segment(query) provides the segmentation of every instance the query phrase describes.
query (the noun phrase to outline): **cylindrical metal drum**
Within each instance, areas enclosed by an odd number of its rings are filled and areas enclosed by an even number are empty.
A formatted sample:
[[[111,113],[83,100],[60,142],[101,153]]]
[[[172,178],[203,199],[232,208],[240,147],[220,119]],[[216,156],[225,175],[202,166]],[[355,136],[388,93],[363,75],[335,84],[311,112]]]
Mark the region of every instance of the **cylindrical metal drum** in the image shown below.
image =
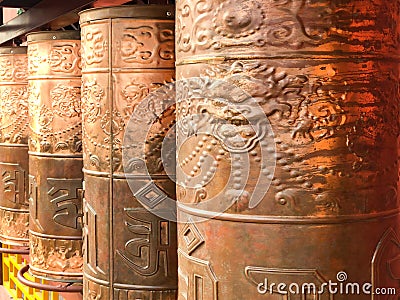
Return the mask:
[[[61,280],[72,281],[81,279],[83,262],[82,251],[82,186],[83,176],[82,169],[81,112],[80,101],[81,77],[80,32],[76,31],[30,33],[27,37],[28,42],[29,124],[30,128],[29,153],[30,251],[30,272],[36,276],[49,278],[53,280]]]
[[[82,46],[82,89],[83,145],[85,184],[84,216],[84,295],[93,299],[176,299],[177,281],[176,224],[158,217],[147,211],[140,203],[139,195],[134,196],[128,185],[122,162],[122,151],[124,147],[124,134],[133,111],[146,96],[166,82],[171,82],[174,76],[174,6],[125,6],[87,10],[80,14]],[[175,194],[175,185],[165,174],[162,164],[157,164],[160,157],[160,149],[166,124],[175,122],[173,114],[160,119],[161,126],[153,126],[149,133],[152,147],[147,153],[147,161],[150,173],[159,187]],[[130,180],[139,181],[143,179],[130,176]]]
[[[177,108],[177,140],[180,147],[177,162],[183,172],[177,172],[179,226],[178,231],[179,299],[349,299],[353,289],[356,299],[395,299],[378,294],[376,288],[399,288],[400,258],[398,185],[399,90],[399,1],[386,0],[314,1],[292,0],[240,1],[182,0],[177,3],[177,39],[176,43],[179,104]],[[207,175],[196,185],[191,184],[199,173]]]
[[[1,178],[0,189],[0,241],[5,244],[23,246],[28,246],[29,214],[28,189],[28,104],[27,77],[27,51],[26,47],[2,47],[0,50],[0,174]]]

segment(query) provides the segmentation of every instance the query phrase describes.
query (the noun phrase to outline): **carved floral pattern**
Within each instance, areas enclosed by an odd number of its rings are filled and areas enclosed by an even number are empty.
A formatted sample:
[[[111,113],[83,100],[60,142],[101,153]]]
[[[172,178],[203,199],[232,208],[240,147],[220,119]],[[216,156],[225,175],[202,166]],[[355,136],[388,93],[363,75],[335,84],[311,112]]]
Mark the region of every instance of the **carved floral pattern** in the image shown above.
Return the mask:
[[[143,83],[139,83],[132,81],[131,83],[125,86],[121,92],[122,97],[124,101],[124,106],[122,110],[122,113],[125,118],[130,118],[134,110],[138,104],[152,92],[163,86],[167,82],[161,83],[151,83],[149,86]]]
[[[121,144],[121,140],[116,137],[118,134],[124,130],[125,124],[122,116],[119,112],[115,110],[111,113],[107,110],[103,116],[100,121],[100,124],[101,128],[106,135],[104,142],[109,143],[111,140],[111,136],[113,137],[112,142],[113,140],[113,144],[117,145]]]
[[[88,150],[89,164],[93,167],[99,170],[104,162],[108,165],[112,163],[114,171],[119,171],[122,167],[122,137],[125,127],[137,105],[152,92],[158,89],[168,82],[154,82],[149,84],[139,83],[135,80],[133,80],[123,87],[118,98],[118,110],[105,110],[103,104],[104,88],[99,85],[96,80],[88,81],[84,80],[82,94],[83,130],[85,138],[84,142]],[[160,149],[153,146],[158,144],[165,134],[164,128],[160,128],[158,133],[147,146],[146,157],[158,166],[158,170],[162,170],[162,165],[160,162]],[[95,149],[109,149],[114,146],[113,159],[108,156],[99,155]],[[94,138],[88,132],[92,130],[100,130],[105,134]],[[144,114],[149,114],[153,108],[149,107]],[[150,106],[160,104],[149,101]],[[112,134],[112,140],[109,138]]]
[[[52,106],[55,114],[61,117],[65,118],[69,118],[73,117],[80,116],[81,111],[80,104],[80,87],[66,86],[68,85],[59,84],[49,92],[52,99]]]
[[[323,81],[311,79],[304,75],[290,75],[283,71],[279,71],[277,68],[256,62],[237,61],[232,64],[221,64],[217,66],[212,66],[205,71],[205,75],[223,79],[241,88],[252,96],[263,109],[267,117],[277,117],[291,127],[293,139],[300,137],[307,139],[310,141],[325,138],[332,136],[339,127],[344,124],[346,119],[341,104],[345,97],[345,93],[334,95],[325,89]]]
[[[27,130],[28,108],[28,94],[26,86],[18,87],[4,87],[0,87],[0,140],[1,142],[20,143],[27,143]]]
[[[394,79],[397,74],[388,64],[376,65],[361,76],[360,75],[368,66],[360,63],[354,70],[335,63],[309,66],[301,74],[296,67],[284,68],[277,63],[266,60],[238,60],[233,63],[227,62],[200,65],[200,76],[213,82],[214,78],[221,79],[238,87],[247,92],[260,105],[273,127],[276,145],[263,145],[265,151],[276,157],[276,177],[263,166],[259,173],[269,175],[272,181],[268,199],[275,197],[274,207],[285,213],[318,213],[322,216],[346,213],[353,213],[364,204],[363,199],[372,195],[378,187],[382,194],[381,210],[395,207],[396,199],[395,185],[397,180],[394,176],[395,168],[389,167],[382,168],[382,149],[392,154],[393,148],[385,143],[398,137],[398,103],[392,100],[398,98],[398,82]],[[194,113],[205,112],[227,121],[221,133],[231,127],[235,129],[227,132],[224,148],[239,145],[230,143],[230,139],[235,138],[231,133],[240,132],[240,127],[245,128],[246,123],[236,117],[235,112],[220,106],[217,102],[192,100],[185,93],[177,98],[188,99],[187,103],[180,103],[178,107],[179,117],[183,119],[189,112]],[[350,181],[362,188],[362,193],[353,200],[361,202],[359,208],[350,207],[346,200]],[[248,150],[253,165],[256,169],[261,161],[257,147],[242,148]],[[182,136],[193,134],[202,124],[193,119],[193,124],[189,124]],[[271,213],[269,204],[265,203],[259,206],[263,214]],[[338,182],[347,189],[332,190],[332,183],[338,186]],[[246,206],[237,210],[233,209],[229,212],[236,213],[248,210]],[[372,86],[370,90],[358,86]],[[385,86],[384,92],[377,86]],[[394,157],[386,161],[393,161],[396,166]],[[239,202],[242,196],[236,196]],[[183,161],[191,158],[186,156]],[[207,89],[212,90],[211,84]],[[385,186],[381,186],[385,179]]]
[[[96,80],[92,81],[83,81],[82,86],[82,112],[84,121],[89,123],[93,123],[97,120],[100,115],[101,102],[104,96],[104,90],[101,86],[97,84]]]
[[[54,118],[54,116],[53,112],[50,108],[43,104],[43,105],[40,106],[38,117],[39,130],[42,132],[51,132],[52,130],[51,124]]]
[[[41,104],[40,86],[30,85],[29,102],[29,107],[31,136],[29,141],[31,151],[48,152],[70,151],[73,153],[82,152],[80,112],[80,87],[67,86],[62,84],[57,84],[50,92],[50,97],[54,100],[51,107],[45,104]],[[58,123],[62,117],[63,122],[67,122],[64,127],[57,129]],[[77,119],[76,121],[68,122],[72,119]]]
[[[217,2],[205,1],[180,1],[177,8],[177,52],[194,52],[196,48],[203,49],[213,49],[217,50],[225,47],[250,46],[262,47],[266,45],[300,48],[305,45],[316,44],[324,37],[328,29],[323,28],[326,32],[319,32],[309,28],[310,24],[305,23],[300,16],[305,1],[268,1],[268,5],[263,5],[253,0],[246,0],[237,2],[229,0],[225,1],[218,5]],[[210,22],[214,27],[209,27]]]
[[[0,208],[0,235],[6,237],[10,237],[27,241],[29,236],[28,234],[29,228],[29,215],[28,213],[8,211]]]
[[[389,11],[398,11],[399,4],[395,1],[381,6],[378,10],[373,0],[355,4],[344,2],[326,1],[322,3],[304,0],[270,0],[261,2],[253,0],[243,0],[239,1],[229,0],[222,1],[194,0],[184,0],[177,3],[176,29],[177,33],[177,53],[182,55],[186,53],[202,52],[202,50],[224,50],[225,48],[250,47],[257,51],[264,47],[278,47],[283,49],[300,49],[310,46],[318,46],[326,43],[337,42],[351,49],[355,44],[354,51],[359,51],[360,47],[374,51],[390,47],[392,51],[397,49],[399,43],[395,16]],[[380,29],[371,34],[371,28],[363,24],[374,24],[383,19],[387,20]],[[359,11],[356,18],[354,15],[354,11]],[[365,13],[374,10],[374,14]]]
[[[50,271],[61,271],[67,274],[70,273],[81,273],[83,264],[82,247],[82,240],[64,240],[58,239],[58,240],[42,238],[31,234],[30,237],[30,249],[33,249],[30,253],[31,265],[34,269],[39,269],[43,272]]]

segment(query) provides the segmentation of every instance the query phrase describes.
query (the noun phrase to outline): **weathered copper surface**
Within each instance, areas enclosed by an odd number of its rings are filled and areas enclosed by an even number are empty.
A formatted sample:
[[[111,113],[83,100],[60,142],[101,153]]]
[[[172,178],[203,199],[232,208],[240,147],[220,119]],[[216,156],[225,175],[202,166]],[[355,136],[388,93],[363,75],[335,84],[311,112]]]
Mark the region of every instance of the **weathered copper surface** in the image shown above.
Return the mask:
[[[81,78],[80,33],[76,31],[65,31],[63,32],[39,32],[28,35],[29,91],[29,122],[30,130],[29,151],[29,161],[30,169],[29,176],[30,242],[30,267],[29,272],[37,276],[45,277],[56,280],[81,280],[83,263],[82,250],[82,198],[83,194],[82,183],[83,177],[82,168],[81,115],[80,100]]]
[[[176,299],[177,281],[176,231],[176,224],[158,217],[145,210],[129,188],[122,164],[123,135],[134,108],[152,91],[174,78],[174,34],[173,7],[165,6],[125,6],[112,8],[94,9],[81,13],[82,59],[83,66],[82,73],[83,146],[85,182],[84,221],[85,258],[84,269],[84,297],[88,299]],[[149,170],[161,188],[170,190],[174,195],[174,185],[165,174],[161,165],[155,166],[160,157],[159,148],[165,131],[158,126],[154,126],[148,136],[158,134],[158,138],[152,140],[148,155]],[[139,177],[130,180],[141,180]]]
[[[184,140],[176,161],[188,176],[210,171],[215,177],[201,187],[188,187],[182,174],[177,180],[183,184],[177,191],[180,223],[178,227],[179,279],[179,299],[305,299],[302,295],[280,295],[274,286],[272,295],[259,293],[256,287],[267,279],[269,283],[314,283],[318,286],[330,280],[339,283],[337,272],[347,272],[347,282],[372,283],[371,291],[378,287],[399,287],[399,211],[398,196],[399,76],[399,1],[386,0],[318,1],[286,0],[250,1],[179,0],[177,4],[177,79],[181,80],[201,75],[196,92],[192,86],[178,100],[188,99],[177,106],[177,122],[192,114],[204,113],[229,123],[219,137],[197,133],[205,124],[194,120],[190,131],[178,131],[178,139]],[[230,93],[219,93],[220,99],[212,100],[210,86],[211,79],[220,79],[249,93],[262,108],[264,115],[250,121],[264,129],[263,135],[274,135],[267,143],[254,142],[254,131],[237,112],[227,109]],[[308,295],[306,299],[352,299],[349,295],[325,291],[319,295]],[[272,183],[259,204],[251,205],[253,189]],[[213,219],[209,219],[221,207],[202,204],[219,193],[218,202],[228,207]],[[202,164],[195,152],[196,147],[214,157],[214,165]],[[246,163],[235,159],[238,153],[249,154],[249,178],[244,178]],[[245,179],[245,189],[231,185],[223,191],[229,177],[239,184]],[[354,299],[371,299],[371,295],[360,293]],[[373,299],[396,299],[388,296],[375,295]],[[205,96],[194,98],[202,88]],[[267,117],[272,131],[263,122]],[[275,171],[270,158],[276,159]],[[268,155],[261,160],[262,149]]]
[[[0,242],[7,244],[24,246],[28,245],[29,216],[27,188],[28,184],[28,105],[27,78],[27,51],[26,47],[4,47],[0,49],[0,174],[1,178],[0,189]]]

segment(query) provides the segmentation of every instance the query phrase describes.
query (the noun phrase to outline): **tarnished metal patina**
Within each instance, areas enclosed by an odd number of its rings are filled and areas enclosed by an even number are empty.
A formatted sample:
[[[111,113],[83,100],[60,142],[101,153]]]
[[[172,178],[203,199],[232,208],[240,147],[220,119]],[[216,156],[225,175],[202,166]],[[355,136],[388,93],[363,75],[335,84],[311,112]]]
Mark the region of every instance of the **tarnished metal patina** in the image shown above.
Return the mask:
[[[386,0],[318,1],[289,0],[269,1],[241,1],[181,0],[177,4],[177,80],[202,76],[191,86],[183,84],[177,112],[178,125],[187,116],[202,113],[226,123],[214,132],[200,133],[207,123],[195,118],[189,128],[179,127],[177,140],[182,142],[176,163],[185,171],[176,178],[180,184],[177,190],[180,223],[178,227],[179,279],[179,299],[306,299],[301,289],[303,283],[315,284],[320,294],[307,295],[307,299],[351,299],[346,292],[329,293],[327,283],[360,283],[360,293],[353,299],[371,299],[372,295],[361,291],[362,283],[372,283],[371,292],[378,287],[399,287],[400,270],[398,181],[399,91],[399,1]],[[251,95],[264,113],[258,117],[254,107],[245,113],[241,104],[250,101],[245,97],[239,98],[228,91],[211,93],[218,79]],[[189,186],[187,178],[195,178],[201,171],[210,176],[199,186]],[[255,189],[265,186],[266,193],[258,202],[253,199]],[[291,283],[299,284],[301,291],[288,295]],[[372,299],[393,299],[385,295],[374,295]],[[260,129],[257,138],[251,124]],[[207,163],[206,156],[214,157],[212,163]],[[241,159],[242,155],[248,156],[248,163]],[[212,198],[216,199],[213,205],[206,203]],[[228,109],[232,103],[237,109]]]
[[[88,10],[81,13],[80,17],[82,44],[82,100],[84,171],[85,175],[84,222],[84,295],[89,299],[176,299],[177,285],[176,224],[153,215],[140,205],[140,195],[134,196],[127,183],[122,162],[123,138],[126,127],[134,109],[147,95],[167,82],[171,82],[174,76],[174,8],[169,6],[154,6],[126,6]],[[149,171],[160,188],[175,193],[175,186],[165,174],[160,159],[160,149],[166,125],[174,122],[174,113],[163,119],[150,129],[147,157]],[[130,176],[130,180],[144,180],[139,177]]]
[[[83,259],[82,254],[82,183],[83,179],[82,166],[82,140],[80,97],[81,81],[80,31],[65,31],[63,32],[38,32],[27,35],[28,42],[29,122],[30,129],[29,152],[30,250],[30,267],[29,272],[36,276],[49,278],[55,280],[78,280],[82,278]]]
[[[0,50],[0,177],[0,239],[2,243],[11,245],[24,246],[28,245],[29,216],[28,187],[28,105],[27,78],[27,51],[26,47],[2,47]]]

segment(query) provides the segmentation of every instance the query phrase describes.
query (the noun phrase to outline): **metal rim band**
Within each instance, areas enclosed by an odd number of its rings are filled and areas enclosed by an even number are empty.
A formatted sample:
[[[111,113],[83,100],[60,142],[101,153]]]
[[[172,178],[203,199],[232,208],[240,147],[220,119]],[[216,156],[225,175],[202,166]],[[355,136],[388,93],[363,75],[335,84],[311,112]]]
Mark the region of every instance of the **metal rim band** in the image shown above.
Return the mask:
[[[333,55],[332,52],[320,52],[322,51],[314,52],[312,51],[285,55],[277,53],[272,53],[268,54],[267,52],[261,53],[261,51],[253,55],[243,54],[226,54],[222,55],[218,53],[206,56],[204,55],[195,55],[179,57],[176,60],[176,67],[198,64],[219,63],[226,61],[243,60],[284,60],[288,61],[291,60],[295,61],[301,59],[320,61],[324,61],[327,63],[330,61],[338,61],[336,60],[352,62],[356,59],[361,62],[374,60],[375,61],[400,61],[400,55],[372,55],[364,54],[361,52],[341,52]]]
[[[138,285],[120,284],[116,283],[112,286],[114,286],[114,288],[119,288],[131,290],[140,290],[161,291],[169,291],[176,292],[177,288],[174,286],[170,286],[166,285],[166,286],[145,285]],[[86,280],[94,282],[96,284],[106,287],[110,287],[110,283],[107,281],[102,280],[92,276],[86,273],[85,272],[83,278]]]
[[[29,270],[30,266],[26,265],[19,270],[17,274],[17,277],[20,282],[25,285],[39,290],[43,290],[50,291],[68,293],[82,293],[83,291],[83,286],[76,286],[68,284],[64,286],[56,286],[34,282],[31,281],[25,278],[24,275]]]
[[[69,30],[67,31],[45,31],[33,32],[26,35],[28,44],[32,42],[41,41],[62,40],[80,40],[80,31],[76,30]]]
[[[39,233],[32,230],[29,230],[30,235],[36,236],[37,237],[49,239],[64,240],[78,240],[83,241],[83,237],[81,236],[61,236],[46,234]]]
[[[55,281],[59,282],[76,283],[82,283],[83,281],[83,273],[81,272],[77,272],[73,273],[60,271],[51,271],[30,265],[30,269],[29,272],[31,275],[41,279]]]
[[[317,226],[323,224],[337,224],[341,225],[349,223],[354,223],[372,221],[387,218],[395,217],[400,214],[400,210],[398,209],[376,213],[372,213],[364,215],[349,215],[326,217],[289,216],[247,215],[238,215],[230,213],[219,213],[201,210],[199,209],[191,208],[181,203],[177,202],[178,209],[186,214],[202,218],[213,219],[223,221],[241,222],[250,223],[273,224],[293,225],[310,224]]]
[[[0,248],[0,253],[5,254],[15,254],[28,255],[29,253],[29,248],[24,248],[26,249],[20,248],[21,249],[9,248]]]
[[[1,234],[0,237],[0,242],[1,244],[16,247],[29,247],[29,238],[23,238],[8,236],[3,235],[5,234]]]
[[[175,5],[127,5],[125,6],[121,6],[98,8],[94,8],[83,11],[79,13],[80,17],[80,24],[86,23],[92,21],[106,19],[122,18],[145,19],[150,19],[169,20],[173,21],[175,18]]]
[[[23,54],[27,54],[27,47],[25,46],[20,46],[16,47],[0,47],[0,55],[10,55]]]
[[[32,151],[28,151],[28,153],[30,156],[41,157],[60,158],[83,158],[83,154],[62,154],[58,153],[56,154],[52,153],[38,152]]]

